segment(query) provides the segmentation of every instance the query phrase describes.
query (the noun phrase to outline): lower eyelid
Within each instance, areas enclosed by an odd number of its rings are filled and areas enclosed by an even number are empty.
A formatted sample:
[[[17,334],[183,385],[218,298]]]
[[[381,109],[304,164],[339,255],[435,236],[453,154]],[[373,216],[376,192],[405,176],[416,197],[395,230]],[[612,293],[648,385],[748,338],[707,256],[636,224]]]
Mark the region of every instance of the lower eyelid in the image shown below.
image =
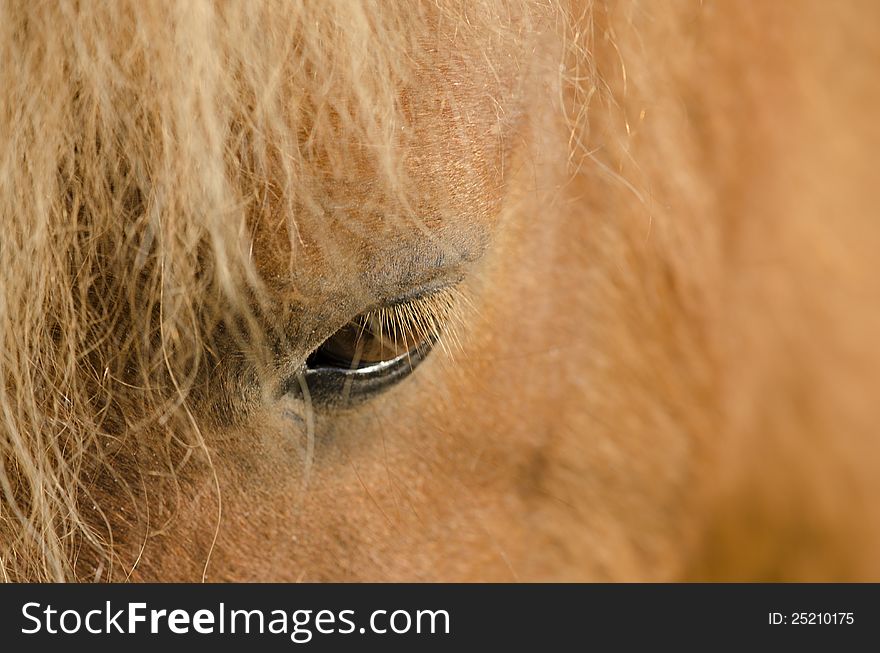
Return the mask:
[[[284,383],[281,394],[296,398],[306,399],[316,407],[345,409],[357,406],[395,385],[405,378],[423,362],[433,347],[433,343],[426,343],[421,347],[388,361],[381,362],[369,367],[356,370],[348,370],[329,368],[305,369]],[[303,391],[306,387],[308,395]]]

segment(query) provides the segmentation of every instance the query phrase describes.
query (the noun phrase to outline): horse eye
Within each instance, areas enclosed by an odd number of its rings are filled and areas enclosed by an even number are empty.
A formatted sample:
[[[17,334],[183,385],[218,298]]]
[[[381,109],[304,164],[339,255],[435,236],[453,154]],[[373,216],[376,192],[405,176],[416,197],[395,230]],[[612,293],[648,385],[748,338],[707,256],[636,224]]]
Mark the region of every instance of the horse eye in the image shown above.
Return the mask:
[[[446,290],[424,298],[384,307],[359,315],[327,339],[308,357],[302,370],[285,384],[285,392],[298,396],[304,396],[307,390],[310,399],[315,405],[341,408],[356,405],[387,389],[406,378],[425,358],[439,339],[442,326],[448,321],[454,301],[452,291]]]
[[[415,332],[387,333],[376,314],[370,313],[357,318],[345,326],[325,341],[308,359],[306,364],[308,369],[334,368],[346,371],[364,370],[397,359],[410,353],[426,342]]]

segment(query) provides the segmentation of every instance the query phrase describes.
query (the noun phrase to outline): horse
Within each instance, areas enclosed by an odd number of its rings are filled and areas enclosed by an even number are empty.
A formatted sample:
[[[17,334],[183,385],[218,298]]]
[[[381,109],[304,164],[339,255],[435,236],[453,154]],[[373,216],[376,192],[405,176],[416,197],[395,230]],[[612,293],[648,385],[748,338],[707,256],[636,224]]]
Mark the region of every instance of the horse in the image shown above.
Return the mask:
[[[7,581],[526,581],[877,580],[880,576],[878,386],[880,379],[877,194],[880,6],[870,2],[735,3],[722,0],[477,0],[229,2],[174,0],[32,3],[7,0],[0,7],[0,568]]]

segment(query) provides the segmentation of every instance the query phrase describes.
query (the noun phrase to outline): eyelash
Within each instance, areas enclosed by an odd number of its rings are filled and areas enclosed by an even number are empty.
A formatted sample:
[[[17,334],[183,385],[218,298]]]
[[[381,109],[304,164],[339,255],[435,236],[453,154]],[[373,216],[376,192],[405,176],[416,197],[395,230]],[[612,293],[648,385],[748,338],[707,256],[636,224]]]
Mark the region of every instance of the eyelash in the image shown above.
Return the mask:
[[[420,349],[427,349],[437,344],[448,354],[452,355],[452,350],[460,348],[458,334],[460,323],[460,308],[464,300],[460,292],[451,287],[437,291],[426,296],[377,308],[358,316],[326,340],[307,360],[306,369],[329,368],[354,370],[367,369],[410,354]]]
[[[454,287],[447,287],[423,297],[378,308],[364,314],[360,319],[365,323],[369,323],[375,333],[381,338],[386,334],[390,335],[394,345],[398,345],[398,338],[411,339],[414,343],[429,340],[440,344],[448,354],[461,347],[459,336],[461,324],[461,306],[464,302],[463,294]]]

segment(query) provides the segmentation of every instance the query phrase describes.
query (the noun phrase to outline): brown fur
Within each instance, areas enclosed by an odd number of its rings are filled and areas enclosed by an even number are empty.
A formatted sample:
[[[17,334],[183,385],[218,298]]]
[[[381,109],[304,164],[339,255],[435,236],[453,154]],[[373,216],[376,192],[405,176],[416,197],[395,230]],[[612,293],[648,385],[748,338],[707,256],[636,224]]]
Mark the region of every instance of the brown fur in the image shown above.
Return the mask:
[[[873,175],[880,150],[877,15],[875,3],[590,2],[220,3],[219,2],[5,3],[0,14],[0,344],[0,567],[10,580],[473,580],[878,579],[880,515],[872,506],[880,478],[875,391],[880,381],[878,283],[872,260],[880,240]],[[320,410],[277,389],[322,341],[357,315],[412,289],[437,282],[458,284],[443,337],[457,346],[437,349],[407,380],[363,406],[345,411]]]

